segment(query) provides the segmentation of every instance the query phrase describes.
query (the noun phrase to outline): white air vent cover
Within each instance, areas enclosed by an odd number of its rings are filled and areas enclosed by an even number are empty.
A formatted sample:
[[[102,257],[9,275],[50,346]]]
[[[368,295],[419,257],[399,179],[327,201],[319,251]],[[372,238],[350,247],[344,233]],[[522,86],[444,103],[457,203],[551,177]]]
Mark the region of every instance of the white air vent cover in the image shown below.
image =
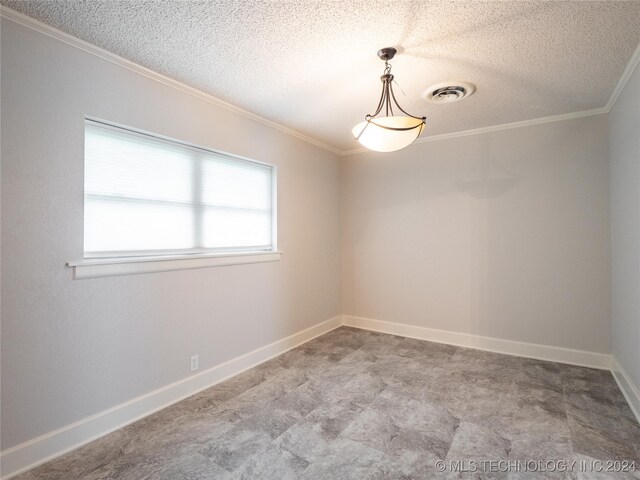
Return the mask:
[[[475,86],[466,82],[447,82],[443,83],[437,84],[428,88],[423,95],[426,100],[433,103],[450,103],[461,100],[471,95],[475,90]]]

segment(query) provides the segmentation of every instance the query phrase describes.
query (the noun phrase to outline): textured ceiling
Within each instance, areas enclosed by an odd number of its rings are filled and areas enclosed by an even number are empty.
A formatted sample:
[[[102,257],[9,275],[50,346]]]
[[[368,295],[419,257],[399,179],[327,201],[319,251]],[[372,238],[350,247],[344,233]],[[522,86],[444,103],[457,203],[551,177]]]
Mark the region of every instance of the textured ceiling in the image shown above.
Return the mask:
[[[424,135],[433,135],[604,107],[640,41],[640,1],[393,1],[195,1],[161,0],[151,1],[79,0],[30,1],[0,0],[3,4],[107,50],[345,151],[359,146],[350,135],[351,127],[376,107],[383,65],[375,51],[384,46],[396,46],[400,53],[392,63],[397,82],[406,95],[396,90],[401,105],[412,114],[427,115],[428,127]],[[458,79],[476,84],[477,93],[460,103],[433,105],[420,97],[425,89],[433,84]]]

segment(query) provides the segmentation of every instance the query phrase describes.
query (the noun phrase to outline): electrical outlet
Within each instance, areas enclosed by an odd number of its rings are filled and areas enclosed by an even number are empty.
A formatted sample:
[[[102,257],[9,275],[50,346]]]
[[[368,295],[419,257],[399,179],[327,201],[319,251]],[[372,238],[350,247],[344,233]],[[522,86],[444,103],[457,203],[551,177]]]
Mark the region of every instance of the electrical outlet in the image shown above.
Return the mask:
[[[199,366],[199,355],[195,355],[191,357],[191,366],[190,368],[191,372],[198,370]]]

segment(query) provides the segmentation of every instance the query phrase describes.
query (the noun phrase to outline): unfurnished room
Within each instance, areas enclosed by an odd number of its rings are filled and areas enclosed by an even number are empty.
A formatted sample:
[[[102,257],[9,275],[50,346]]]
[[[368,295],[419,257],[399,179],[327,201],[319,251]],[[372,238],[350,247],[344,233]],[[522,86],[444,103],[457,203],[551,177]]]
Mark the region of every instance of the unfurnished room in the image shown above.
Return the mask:
[[[640,480],[640,0],[567,1],[197,0],[0,0],[0,479],[6,480]]]

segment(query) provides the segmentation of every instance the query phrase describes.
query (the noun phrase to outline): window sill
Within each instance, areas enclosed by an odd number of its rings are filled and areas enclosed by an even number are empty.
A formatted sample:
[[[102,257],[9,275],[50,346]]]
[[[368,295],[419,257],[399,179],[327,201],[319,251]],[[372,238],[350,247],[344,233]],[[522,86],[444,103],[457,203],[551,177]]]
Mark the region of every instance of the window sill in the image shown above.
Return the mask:
[[[164,256],[148,257],[130,257],[87,259],[66,263],[69,267],[73,268],[74,279],[79,279],[171,271],[178,270],[236,265],[279,261],[283,252],[233,252],[235,253]]]

